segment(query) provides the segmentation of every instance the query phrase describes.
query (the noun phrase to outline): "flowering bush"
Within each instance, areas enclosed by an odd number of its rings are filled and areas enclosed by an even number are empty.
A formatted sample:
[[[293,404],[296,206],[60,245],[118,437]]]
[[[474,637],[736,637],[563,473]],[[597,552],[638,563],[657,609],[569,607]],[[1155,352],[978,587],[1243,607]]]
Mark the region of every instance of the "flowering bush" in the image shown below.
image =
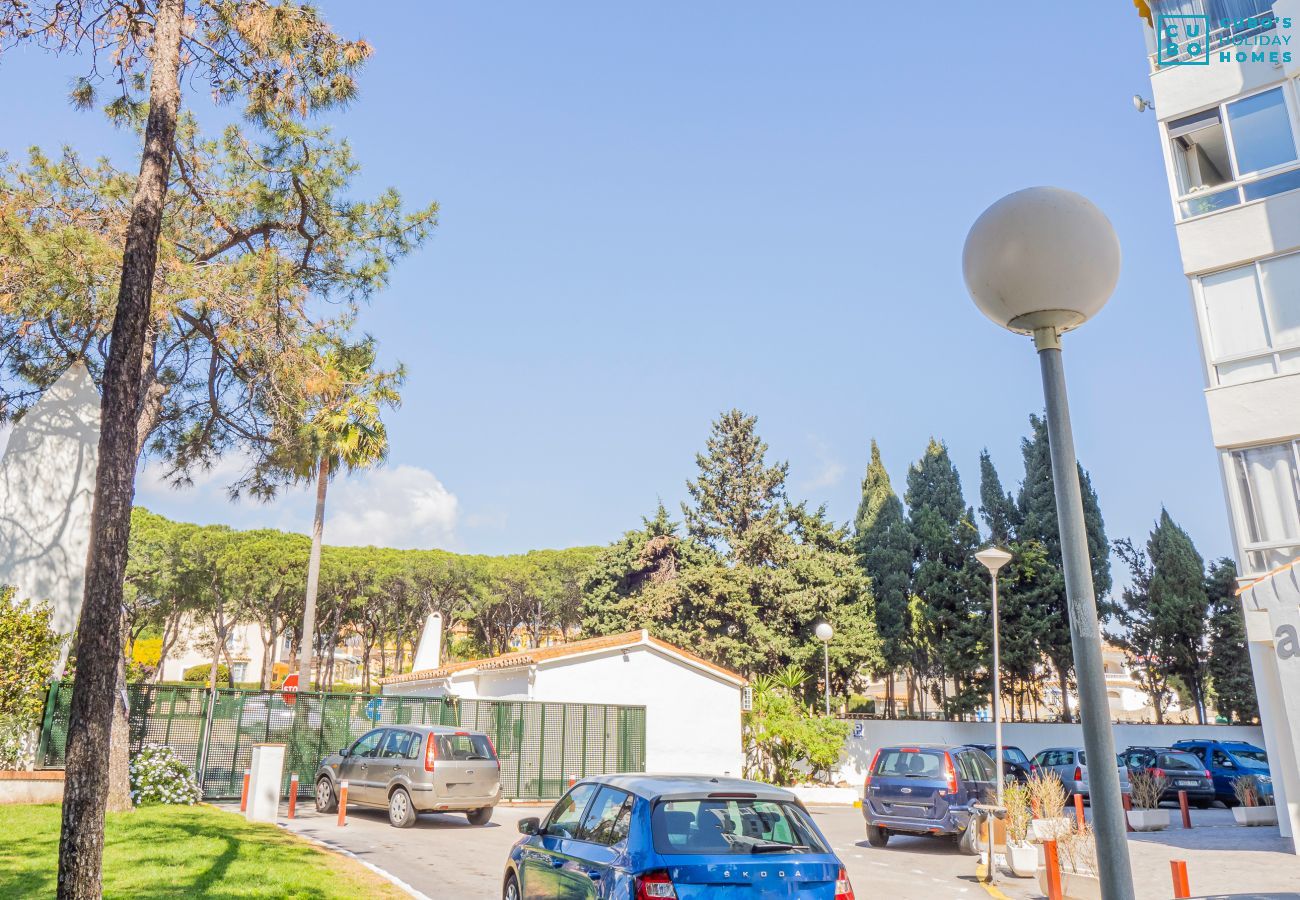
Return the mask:
[[[132,800],[137,804],[154,803],[191,805],[201,800],[201,792],[188,767],[178,758],[170,747],[147,744],[130,761],[130,779]]]

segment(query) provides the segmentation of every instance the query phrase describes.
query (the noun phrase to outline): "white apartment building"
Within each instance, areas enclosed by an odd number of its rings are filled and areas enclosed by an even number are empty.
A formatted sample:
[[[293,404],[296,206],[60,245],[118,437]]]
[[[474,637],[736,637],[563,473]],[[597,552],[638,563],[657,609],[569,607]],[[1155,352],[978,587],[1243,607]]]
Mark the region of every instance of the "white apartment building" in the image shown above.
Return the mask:
[[[1300,0],[1133,0],[1144,25],[1151,62],[1152,98],[1166,165],[1173,218],[1197,323],[1204,364],[1204,387],[1214,445],[1219,458],[1238,567],[1245,585],[1300,556],[1300,45]],[[1300,834],[1300,721],[1287,715],[1285,694],[1300,692],[1285,655],[1277,645],[1268,613],[1248,601],[1246,619],[1264,733],[1280,809],[1282,835]]]

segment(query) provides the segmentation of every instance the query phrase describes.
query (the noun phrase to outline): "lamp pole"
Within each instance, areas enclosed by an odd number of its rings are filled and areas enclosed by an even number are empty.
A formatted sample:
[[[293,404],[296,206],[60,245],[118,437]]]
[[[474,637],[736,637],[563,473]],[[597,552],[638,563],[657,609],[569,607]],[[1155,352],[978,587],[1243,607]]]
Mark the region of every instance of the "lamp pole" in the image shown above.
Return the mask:
[[[1084,197],[1059,188],[1037,187],[1010,194],[989,207],[972,226],[963,253],[963,269],[968,290],[980,311],[1007,330],[1032,335],[1040,360],[1073,656],[1085,748],[1093,764],[1090,774],[1090,794],[1103,900],[1135,900],[1117,767],[1108,763],[1116,759],[1104,677],[1101,640],[1061,352],[1061,334],[1082,324],[1104,306],[1118,282],[1121,255],[1118,239],[1105,215]]]
[[[817,625],[815,632],[817,638],[823,642],[824,658],[824,687],[825,715],[830,716],[829,656],[829,643],[833,636],[834,630],[830,624],[824,622]]]
[[[998,594],[998,571],[1013,558],[1006,550],[991,546],[975,554],[977,560],[983,564],[989,571],[991,579],[991,597],[993,632],[992,699],[992,710],[995,732],[996,802],[999,807],[1004,806],[1004,767],[1001,712],[1000,711],[1000,660]]]

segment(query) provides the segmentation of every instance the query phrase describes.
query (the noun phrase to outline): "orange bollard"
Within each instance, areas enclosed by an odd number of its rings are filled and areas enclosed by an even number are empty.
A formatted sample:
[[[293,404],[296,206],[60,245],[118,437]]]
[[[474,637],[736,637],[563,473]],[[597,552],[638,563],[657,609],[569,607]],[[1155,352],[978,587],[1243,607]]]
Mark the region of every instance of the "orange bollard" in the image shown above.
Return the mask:
[[[348,787],[348,782],[345,780],[340,782],[339,791],[339,799],[337,825],[341,826],[346,826],[346,807]]]
[[[1133,832],[1134,829],[1129,820],[1128,814],[1132,809],[1132,802],[1130,794],[1124,793],[1126,794],[1122,794],[1122,802],[1125,813],[1126,832]]]
[[[568,779],[567,785],[569,789],[573,788],[577,780],[577,775],[571,774]]]
[[[1057,844],[1056,840],[1048,840],[1043,843],[1045,854],[1045,865],[1048,893],[1048,900],[1063,900]]]
[[[1176,900],[1180,898],[1190,898],[1190,888],[1185,860],[1170,860],[1173,884],[1173,895]]]
[[[1077,821],[1077,830],[1081,835],[1084,831],[1086,819],[1085,818],[1083,798],[1082,795],[1076,793],[1074,796],[1074,803]]]
[[[245,813],[247,809],[247,802],[251,776],[251,770],[246,769],[243,776],[243,780],[241,796],[240,811]]]
[[[297,796],[299,785],[299,777],[297,773],[293,773],[291,777],[289,789],[288,804],[288,812],[287,817],[292,820],[295,816]]]
[[[1178,793],[1179,804],[1181,812],[1183,826],[1186,830],[1192,828],[1187,792],[1181,789]]]

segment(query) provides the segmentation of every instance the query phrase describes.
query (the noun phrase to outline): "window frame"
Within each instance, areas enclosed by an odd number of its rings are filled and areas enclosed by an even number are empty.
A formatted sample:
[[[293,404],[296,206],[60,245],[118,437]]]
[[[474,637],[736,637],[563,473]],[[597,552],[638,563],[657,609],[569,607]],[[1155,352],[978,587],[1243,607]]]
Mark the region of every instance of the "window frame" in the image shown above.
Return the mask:
[[[1169,182],[1175,219],[1178,224],[1265,201],[1273,197],[1299,190],[1300,185],[1264,197],[1247,198],[1245,191],[1247,186],[1300,168],[1300,105],[1297,101],[1295,77],[1286,79],[1222,101],[1183,113],[1174,120],[1160,122],[1161,133],[1169,159]],[[1238,156],[1227,107],[1232,104],[1279,89],[1282,95],[1296,155],[1296,159],[1264,169],[1239,175]],[[1175,138],[1169,136],[1169,125],[1174,121],[1180,121],[1211,110],[1217,111],[1229,157],[1230,179],[1221,184],[1200,191],[1184,192],[1179,182],[1178,152],[1174,145]],[[1201,212],[1183,214],[1183,204],[1194,200],[1234,190],[1237,200],[1230,205]]]
[[[598,810],[602,809],[601,798],[607,793],[622,795],[623,799],[618,806],[618,811],[612,822],[616,823],[624,814],[625,809],[630,820],[635,802],[635,795],[630,792],[607,785],[600,785],[599,789],[588,804],[584,812],[576,835],[573,839],[600,846],[615,846],[627,838],[626,834],[617,841],[607,841],[593,838],[591,829],[593,824],[590,819]]]
[[[1300,369],[1293,371],[1282,371],[1283,361],[1281,357],[1288,354],[1300,354],[1300,339],[1278,344],[1274,338],[1277,329],[1264,289],[1264,265],[1292,257],[1300,257],[1300,249],[1261,258],[1245,263],[1195,274],[1192,279],[1198,321],[1201,326],[1205,360],[1210,387],[1232,387],[1300,373]],[[1204,279],[1244,269],[1252,270],[1257,304],[1266,344],[1264,348],[1219,356],[1215,348],[1215,335],[1211,325],[1209,308],[1206,301]],[[1267,359],[1273,368],[1271,373],[1241,381],[1225,382],[1220,375],[1219,367],[1236,363]]]
[[[1241,578],[1265,572],[1270,568],[1267,562],[1257,567],[1251,564],[1251,555],[1295,548],[1300,550],[1300,537],[1289,539],[1252,541],[1250,537],[1253,527],[1249,513],[1258,507],[1252,493],[1247,493],[1251,488],[1249,478],[1243,477],[1239,467],[1243,464],[1240,455],[1250,451],[1280,446],[1290,447],[1295,475],[1293,486],[1300,504],[1300,440],[1256,444],[1228,449],[1223,451],[1227,474],[1226,480],[1232,501],[1233,517],[1238,545],[1241,553]]]
[[[592,800],[597,794],[601,785],[591,782],[584,782],[576,785],[564,794],[548,812],[541,825],[541,830],[547,833],[554,823],[556,812],[564,801],[568,799],[581,790],[589,790],[590,794],[584,799],[575,824],[575,832],[580,832],[587,812]],[[577,839],[575,835],[551,835],[563,839]]]

